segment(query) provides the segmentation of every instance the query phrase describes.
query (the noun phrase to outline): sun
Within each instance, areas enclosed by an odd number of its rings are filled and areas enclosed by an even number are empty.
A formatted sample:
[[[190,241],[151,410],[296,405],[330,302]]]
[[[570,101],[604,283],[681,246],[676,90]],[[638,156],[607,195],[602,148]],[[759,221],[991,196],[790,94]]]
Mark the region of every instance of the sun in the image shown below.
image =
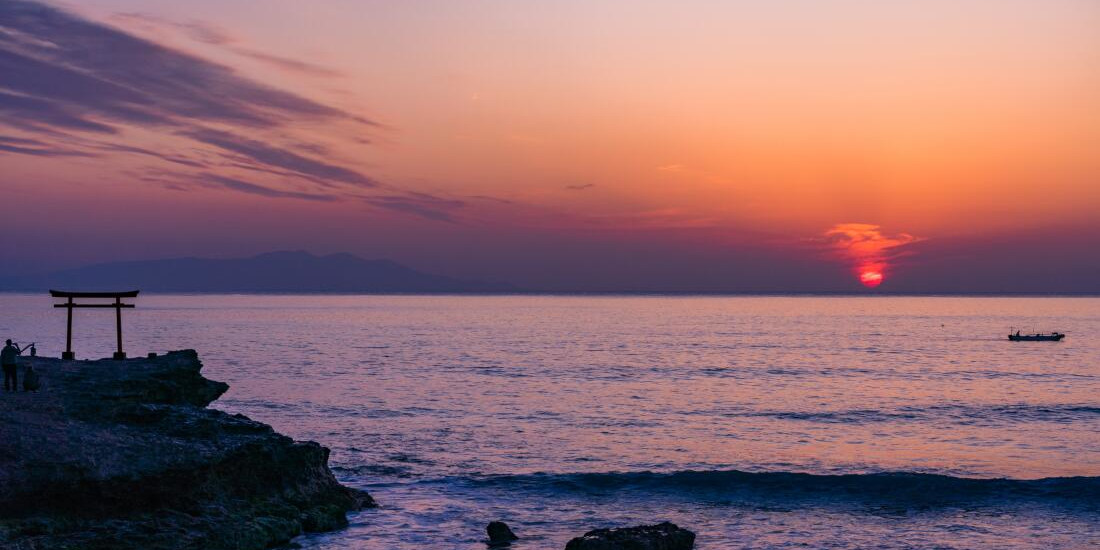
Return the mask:
[[[873,288],[879,286],[883,281],[884,277],[881,270],[870,268],[865,268],[860,270],[859,277],[860,282],[865,286],[869,288]]]

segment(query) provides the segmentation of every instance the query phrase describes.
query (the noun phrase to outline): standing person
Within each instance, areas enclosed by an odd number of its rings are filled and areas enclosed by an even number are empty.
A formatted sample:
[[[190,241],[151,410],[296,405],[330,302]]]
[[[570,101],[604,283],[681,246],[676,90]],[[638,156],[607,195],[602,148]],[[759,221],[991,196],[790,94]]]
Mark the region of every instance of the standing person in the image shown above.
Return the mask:
[[[7,339],[6,344],[0,352],[0,361],[4,374],[4,389],[10,391],[17,391],[17,373],[16,358],[20,353],[20,349],[12,343],[11,339]]]

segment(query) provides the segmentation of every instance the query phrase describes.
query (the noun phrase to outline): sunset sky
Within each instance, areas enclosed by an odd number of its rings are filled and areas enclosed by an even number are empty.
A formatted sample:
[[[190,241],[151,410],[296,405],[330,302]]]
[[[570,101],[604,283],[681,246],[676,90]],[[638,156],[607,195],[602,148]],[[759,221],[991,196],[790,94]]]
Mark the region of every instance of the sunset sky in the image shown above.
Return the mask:
[[[0,217],[5,270],[26,273],[105,261],[189,256],[230,257],[293,249],[391,259],[424,271],[552,290],[823,291],[972,292],[1100,292],[1100,4],[1094,0],[756,1],[393,1],[92,0],[46,3],[0,0],[0,181],[6,207]]]

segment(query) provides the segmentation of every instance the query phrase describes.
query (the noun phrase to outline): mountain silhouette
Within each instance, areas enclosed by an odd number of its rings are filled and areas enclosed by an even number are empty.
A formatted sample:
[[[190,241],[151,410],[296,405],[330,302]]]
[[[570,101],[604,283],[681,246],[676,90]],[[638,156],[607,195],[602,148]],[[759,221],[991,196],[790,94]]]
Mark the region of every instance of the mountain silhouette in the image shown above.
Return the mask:
[[[369,260],[345,253],[320,256],[301,251],[283,251],[236,259],[185,258],[103,263],[38,275],[0,281],[0,288],[7,290],[26,290],[43,291],[49,288],[69,290],[102,290],[135,289],[158,292],[293,292],[426,293],[505,292],[518,290],[510,284],[478,281],[470,281],[423,273],[388,260]]]

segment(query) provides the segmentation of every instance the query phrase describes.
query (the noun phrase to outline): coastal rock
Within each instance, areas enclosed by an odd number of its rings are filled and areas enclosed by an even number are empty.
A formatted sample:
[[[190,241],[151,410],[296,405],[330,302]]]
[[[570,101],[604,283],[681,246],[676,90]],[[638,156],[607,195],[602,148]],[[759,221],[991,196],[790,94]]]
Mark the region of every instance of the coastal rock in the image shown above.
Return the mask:
[[[38,393],[10,393],[0,396],[0,518],[0,549],[88,548],[93,549],[262,549],[285,543],[302,532],[331,530],[347,525],[346,512],[375,505],[369,494],[339,485],[327,465],[329,450],[314,442],[298,442],[246,417],[204,408],[228,389],[228,385],[201,377],[201,363],[194,351],[185,350],[156,357],[118,361],[64,361],[39,357],[21,359],[23,365],[33,365],[43,388]]]
[[[24,391],[37,391],[40,387],[40,381],[36,372],[32,366],[28,365],[23,372],[23,387]]]
[[[566,550],[691,550],[694,546],[695,534],[689,530],[683,529],[669,522],[664,522],[656,525],[641,526],[625,528],[599,529],[587,532],[581,537],[574,538],[567,543]]]
[[[489,538],[488,543],[491,547],[507,546],[513,541],[518,540],[518,538],[505,522],[499,521],[494,521],[489,523],[486,529]]]

